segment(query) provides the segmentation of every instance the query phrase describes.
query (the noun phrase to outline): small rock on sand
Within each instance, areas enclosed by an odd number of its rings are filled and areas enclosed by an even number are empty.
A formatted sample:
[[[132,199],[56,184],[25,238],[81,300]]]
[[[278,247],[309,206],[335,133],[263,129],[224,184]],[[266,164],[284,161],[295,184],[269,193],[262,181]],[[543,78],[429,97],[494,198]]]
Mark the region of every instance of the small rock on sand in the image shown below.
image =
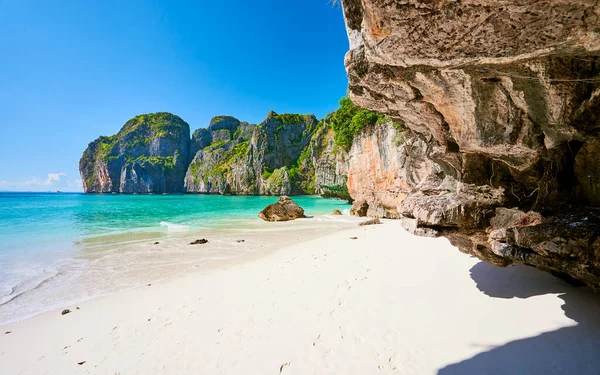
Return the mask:
[[[359,238],[356,237],[350,237],[350,239],[355,240]]]
[[[208,240],[206,239],[198,239],[190,243],[190,245],[204,244],[208,243]]]
[[[10,331],[6,331],[5,334],[9,334],[13,332]]]
[[[238,243],[242,243],[246,241],[242,239],[240,240],[235,241]]]
[[[154,245],[158,245],[159,244],[158,240],[157,242],[154,242]]]
[[[65,315],[70,313],[71,311],[68,309],[64,309],[61,313],[61,315]]]
[[[336,216],[342,215],[342,212],[339,210],[335,209],[334,211],[333,209],[332,215],[338,215]]]
[[[368,220],[364,222],[362,222],[358,225],[360,226],[364,226],[371,225],[381,224],[380,220],[378,219],[370,219],[372,220]]]
[[[86,361],[83,361],[76,363],[81,366],[82,365],[86,363]]]

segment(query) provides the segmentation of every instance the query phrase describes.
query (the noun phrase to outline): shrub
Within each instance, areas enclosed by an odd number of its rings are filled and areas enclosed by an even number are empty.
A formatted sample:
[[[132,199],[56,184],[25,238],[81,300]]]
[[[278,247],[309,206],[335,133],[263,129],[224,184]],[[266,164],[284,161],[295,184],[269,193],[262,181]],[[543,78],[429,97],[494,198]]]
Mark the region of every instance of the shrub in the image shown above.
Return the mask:
[[[379,113],[362,109],[354,105],[349,98],[343,97],[339,103],[341,108],[334,112],[330,122],[335,133],[334,140],[336,145],[341,147],[348,152],[356,133],[367,126],[386,121],[387,117]]]

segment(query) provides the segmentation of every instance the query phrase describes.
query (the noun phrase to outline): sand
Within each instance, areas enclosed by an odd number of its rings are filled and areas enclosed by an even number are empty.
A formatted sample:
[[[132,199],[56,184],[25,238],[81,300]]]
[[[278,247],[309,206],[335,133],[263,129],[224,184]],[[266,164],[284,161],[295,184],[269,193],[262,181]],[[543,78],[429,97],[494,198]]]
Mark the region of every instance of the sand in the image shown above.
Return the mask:
[[[233,260],[222,261],[165,281],[91,300],[69,308],[72,312],[63,316],[60,309],[0,327],[0,374],[431,374],[598,374],[600,370],[600,298],[583,288],[575,288],[541,271],[521,266],[498,269],[459,252],[444,239],[421,238],[410,235],[401,228],[398,221],[386,221],[381,225],[337,230],[332,234],[269,252],[255,253]]]

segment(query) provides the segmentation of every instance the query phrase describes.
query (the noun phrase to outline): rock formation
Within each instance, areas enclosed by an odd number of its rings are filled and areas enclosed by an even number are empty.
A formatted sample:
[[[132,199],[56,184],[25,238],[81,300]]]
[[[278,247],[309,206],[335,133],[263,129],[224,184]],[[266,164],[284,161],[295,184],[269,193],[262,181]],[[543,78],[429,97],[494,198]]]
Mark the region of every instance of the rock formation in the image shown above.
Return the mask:
[[[600,147],[598,111],[600,107],[600,7],[596,1],[552,0],[538,2],[477,0],[452,1],[446,0],[342,0],[350,45],[345,61],[349,79],[349,96],[358,106],[383,113],[406,128],[402,145],[394,147],[392,129],[381,126],[364,129],[356,138],[349,155],[348,188],[355,201],[353,213],[393,217],[400,215],[415,220],[422,233],[446,235],[461,250],[500,266],[515,262],[534,266],[580,280],[600,291],[599,213],[600,197]],[[510,209],[512,220],[498,218],[506,215],[505,209]],[[525,224],[520,220],[534,217]]]
[[[352,213],[357,216],[366,216],[384,218],[397,218],[401,210],[401,203],[413,186],[437,183],[436,174],[442,171],[438,168],[425,157],[426,142],[401,127],[395,126],[390,122],[368,126],[355,135],[352,145],[347,157],[348,161],[347,184],[349,193],[354,201]]]
[[[318,121],[313,115],[280,115],[272,111],[263,122],[257,125],[248,124],[231,117],[223,116],[213,118],[207,130],[195,132],[192,141],[192,151],[197,150],[189,166],[185,180],[186,192],[207,193],[257,195],[294,195],[314,192],[314,178],[302,172],[306,164],[310,162],[308,145]]]
[[[127,122],[118,134],[108,137],[101,137],[89,144],[80,161],[79,168],[85,192],[100,193],[183,193],[183,181],[189,156],[189,125],[180,118],[169,113],[155,113],[137,116]]]
[[[334,136],[334,132],[330,125],[332,115],[329,115],[322,121],[315,131],[309,145],[311,162],[307,165],[313,170],[308,171],[307,174],[314,174],[315,186],[315,193],[327,197],[337,198],[352,201],[347,188],[348,172],[348,155],[342,148],[335,146]]]
[[[94,193],[197,193],[251,195],[279,195],[324,194],[350,199],[346,187],[346,153],[336,147],[333,140],[333,131],[327,119],[318,122],[314,115],[280,114],[271,111],[264,121],[257,125],[242,122],[230,116],[219,116],[212,119],[207,129],[197,129],[189,140],[189,126],[177,116],[167,113],[140,115],[127,122],[118,134],[108,137],[100,137],[88,146],[79,163],[85,192]]]
[[[266,221],[288,221],[293,220],[299,218],[305,218],[304,210],[299,206],[291,199],[287,196],[280,196],[277,202],[269,205],[259,213],[259,217]]]

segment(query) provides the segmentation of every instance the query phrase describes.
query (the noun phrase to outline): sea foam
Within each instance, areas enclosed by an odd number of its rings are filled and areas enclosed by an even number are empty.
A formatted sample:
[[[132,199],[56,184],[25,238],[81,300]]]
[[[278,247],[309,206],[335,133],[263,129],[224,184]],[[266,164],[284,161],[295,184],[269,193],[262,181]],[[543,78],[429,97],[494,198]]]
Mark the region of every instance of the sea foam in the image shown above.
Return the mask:
[[[165,221],[161,221],[160,224],[161,226],[165,226],[167,227],[167,231],[168,233],[172,233],[185,232],[189,230],[189,226],[167,222]]]

